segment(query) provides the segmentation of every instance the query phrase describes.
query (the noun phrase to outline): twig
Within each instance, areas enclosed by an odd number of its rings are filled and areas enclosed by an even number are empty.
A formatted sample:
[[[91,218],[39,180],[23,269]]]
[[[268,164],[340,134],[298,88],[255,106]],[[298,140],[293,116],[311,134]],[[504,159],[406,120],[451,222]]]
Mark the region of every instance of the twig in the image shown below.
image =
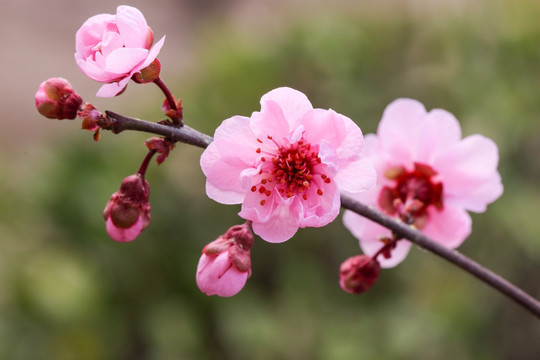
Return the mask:
[[[341,195],[341,206],[373,221],[391,230],[398,235],[412,242],[422,248],[443,258],[466,271],[508,297],[528,310],[538,318],[540,318],[540,302],[522,290],[493,272],[455,250],[450,250],[426,236],[421,232],[407,225],[396,219],[384,214],[345,195]],[[110,111],[106,111],[109,121],[99,125],[106,129],[118,133],[125,130],[132,130],[146,132],[164,136],[173,140],[200,147],[205,148],[212,142],[213,138],[187,126],[179,128],[123,116]]]

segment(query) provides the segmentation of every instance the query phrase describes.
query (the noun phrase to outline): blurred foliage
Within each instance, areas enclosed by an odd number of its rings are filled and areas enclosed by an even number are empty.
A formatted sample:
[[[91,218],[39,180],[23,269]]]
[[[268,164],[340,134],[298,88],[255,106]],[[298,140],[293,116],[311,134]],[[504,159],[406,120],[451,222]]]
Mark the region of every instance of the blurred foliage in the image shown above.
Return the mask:
[[[114,243],[107,237],[101,215],[104,205],[124,177],[136,171],[145,151],[143,134],[104,135],[99,144],[93,144],[89,133],[82,132],[52,145],[40,163],[17,165],[0,176],[0,226],[2,251],[0,257],[0,359],[262,359],[540,359],[540,324],[522,309],[453,266],[415,248],[403,264],[384,272],[372,291],[357,297],[341,292],[336,278],[341,261],[359,252],[357,242],[343,227],[339,219],[324,229],[302,229],[291,241],[277,246],[258,240],[252,250],[254,274],[241,294],[229,299],[204,296],[196,288],[194,272],[202,247],[241,220],[236,215],[239,207],[219,205],[205,197],[203,176],[198,165],[200,150],[180,144],[162,166],[149,168],[153,223],[133,244]],[[184,102],[187,123],[210,134],[225,117],[258,111],[260,95],[278,86],[290,86],[305,92],[316,107],[333,108],[355,120],[365,132],[374,132],[385,105],[398,97],[417,98],[429,108],[440,107],[449,110],[461,121],[464,136],[480,132],[498,143],[505,194],[483,214],[473,214],[474,231],[460,250],[540,298],[540,223],[536,217],[540,212],[540,85],[540,7],[536,1],[494,2],[457,16],[421,16],[397,11],[386,17],[376,10],[300,18],[277,34],[241,34],[214,17],[201,37],[198,70],[177,82],[164,79]],[[134,116],[153,118],[159,117],[158,108]]]

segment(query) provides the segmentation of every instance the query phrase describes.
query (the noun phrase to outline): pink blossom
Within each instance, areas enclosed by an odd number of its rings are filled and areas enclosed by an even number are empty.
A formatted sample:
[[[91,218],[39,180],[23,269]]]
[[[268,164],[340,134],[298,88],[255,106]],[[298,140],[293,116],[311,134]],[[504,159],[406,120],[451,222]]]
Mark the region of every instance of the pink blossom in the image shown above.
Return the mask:
[[[96,95],[103,97],[112,97],[123,91],[132,76],[150,65],[156,58],[164,42],[165,36],[152,47],[153,39],[153,33],[142,14],[138,9],[128,6],[118,6],[116,15],[108,14],[99,14],[88,19],[76,33],[76,49],[75,58],[78,66],[87,76],[96,81],[104,83]]]
[[[208,295],[217,295],[223,297],[229,297],[238,293],[244,286],[251,273],[250,249],[253,243],[253,235],[247,223],[242,225],[234,226],[216,240],[210,243],[203,248],[202,254],[197,267],[196,276],[197,285],[201,291]]]
[[[340,189],[355,193],[374,187],[376,174],[371,164],[361,157],[363,142],[362,132],[352,120],[332,110],[314,109],[305,94],[290,88],[278,88],[264,95],[261,100],[261,111],[252,113],[252,117],[234,116],[224,121],[216,130],[214,140],[201,156],[202,169],[207,178],[206,191],[209,197],[223,204],[243,204],[239,216],[253,222],[253,231],[268,242],[282,242],[291,238],[299,228],[324,226],[336,218],[340,208]]]
[[[498,148],[492,140],[480,135],[473,135],[462,139],[460,126],[456,118],[445,110],[435,109],[428,112],[420,102],[409,99],[398,99],[390,104],[385,110],[376,135],[367,134],[364,154],[372,160],[378,175],[377,186],[371,191],[352,196],[359,200],[416,227],[430,237],[451,249],[458,247],[471,233],[471,219],[467,211],[483,212],[488,204],[497,199],[503,192],[500,175],[497,170],[498,160]],[[361,249],[368,255],[373,255],[382,247],[384,238],[392,238],[389,230],[347,210],[344,215],[344,224],[360,242]],[[379,259],[382,267],[393,267],[402,261],[408,253],[412,243],[401,239],[388,258]]]
[[[151,219],[149,197],[150,190],[148,182],[143,178],[141,174],[136,174],[127,177],[123,180],[119,191],[114,193],[104,209],[103,215],[106,222],[106,229],[109,236],[114,240],[120,242],[128,242],[134,240],[149,224]]]

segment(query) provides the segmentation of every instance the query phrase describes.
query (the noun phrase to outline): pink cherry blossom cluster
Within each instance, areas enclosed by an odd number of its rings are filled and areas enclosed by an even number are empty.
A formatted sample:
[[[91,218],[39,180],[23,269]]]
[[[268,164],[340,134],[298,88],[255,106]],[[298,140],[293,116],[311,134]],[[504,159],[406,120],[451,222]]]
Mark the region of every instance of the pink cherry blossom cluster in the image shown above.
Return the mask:
[[[481,212],[502,194],[503,189],[498,171],[498,149],[493,141],[478,134],[462,139],[460,125],[454,116],[447,111],[436,109],[429,112],[417,100],[397,99],[385,109],[377,133],[365,136],[353,120],[331,109],[316,109],[302,92],[288,87],[280,87],[261,96],[261,109],[250,116],[233,116],[223,121],[200,157],[200,164],[206,179],[206,194],[221,204],[241,204],[239,216],[247,222],[233,227],[203,248],[196,274],[197,285],[206,295],[232,296],[241,290],[251,274],[250,250],[253,243],[253,232],[267,242],[280,243],[291,239],[301,227],[324,227],[339,216],[342,194],[350,196],[425,233],[448,248],[457,248],[471,234],[471,219],[467,211]],[[119,6],[115,15],[101,14],[89,18],[77,32],[75,59],[82,73],[103,84],[96,96],[112,97],[122,93],[131,79],[138,83],[155,82],[166,97],[162,109],[169,118],[158,123],[166,128],[182,128],[182,102],[174,98],[159,76],[160,64],[157,58],[165,37],[153,45],[153,33],[141,12],[133,7]],[[359,241],[364,254],[351,257],[340,268],[340,285],[346,292],[359,293],[370,288],[377,279],[381,267],[394,267],[406,257],[412,244],[384,227],[347,210],[343,218],[344,224]],[[151,158],[156,154],[158,165],[166,159],[177,140],[164,136],[147,139],[148,152],[137,173],[124,179],[119,191],[113,194],[104,211],[107,232],[112,239],[121,242],[133,241],[150,223],[149,185],[144,176]],[[35,97],[36,107],[40,113],[49,118],[82,118],[84,128],[95,132],[94,139],[99,139],[99,129],[117,131],[115,120],[81,99],[65,79],[55,78],[41,84]]]

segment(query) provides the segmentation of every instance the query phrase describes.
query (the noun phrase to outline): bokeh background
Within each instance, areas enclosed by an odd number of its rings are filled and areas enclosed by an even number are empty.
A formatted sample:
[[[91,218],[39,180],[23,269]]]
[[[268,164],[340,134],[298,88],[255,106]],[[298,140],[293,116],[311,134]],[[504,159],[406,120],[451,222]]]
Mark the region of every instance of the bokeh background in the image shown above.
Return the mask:
[[[84,77],[73,61],[75,31],[90,15],[115,12],[118,1],[27,0],[0,0],[0,63],[2,82],[0,101],[0,359],[142,359],[540,359],[540,322],[510,301],[457,268],[430,254],[414,248],[406,261],[394,269],[383,271],[378,283],[367,293],[357,297],[341,291],[336,278],[341,261],[360,252],[357,242],[343,227],[340,219],[323,229],[303,229],[286,244],[272,245],[258,239],[252,251],[253,275],[242,292],[231,298],[208,297],[197,290],[194,275],[201,248],[238,222],[238,207],[217,204],[205,197],[203,175],[198,165],[201,150],[180,144],[162,166],[152,164],[147,175],[151,185],[152,225],[135,241],[126,245],[108,239],[102,217],[103,207],[124,177],[135,172],[145,152],[145,133],[104,134],[98,144],[76,121],[52,121],[37,114],[32,99],[40,82],[51,76],[65,76],[85,99],[101,109],[159,121],[162,96],[156,86],[130,84],[125,94],[113,99],[96,99],[98,84]],[[385,106],[397,97],[414,97],[430,108],[446,108],[460,120],[464,135],[482,133],[498,143],[505,194],[483,214],[473,214],[474,230],[460,251],[492,269],[540,299],[540,3],[536,0],[362,1],[134,0],[128,3],[141,9],[157,38],[168,35],[160,56],[163,79],[184,102],[186,123],[210,135],[224,118],[258,110],[260,95],[278,86],[290,86],[305,92],[316,107],[332,108],[354,119],[365,133],[374,132]]]

